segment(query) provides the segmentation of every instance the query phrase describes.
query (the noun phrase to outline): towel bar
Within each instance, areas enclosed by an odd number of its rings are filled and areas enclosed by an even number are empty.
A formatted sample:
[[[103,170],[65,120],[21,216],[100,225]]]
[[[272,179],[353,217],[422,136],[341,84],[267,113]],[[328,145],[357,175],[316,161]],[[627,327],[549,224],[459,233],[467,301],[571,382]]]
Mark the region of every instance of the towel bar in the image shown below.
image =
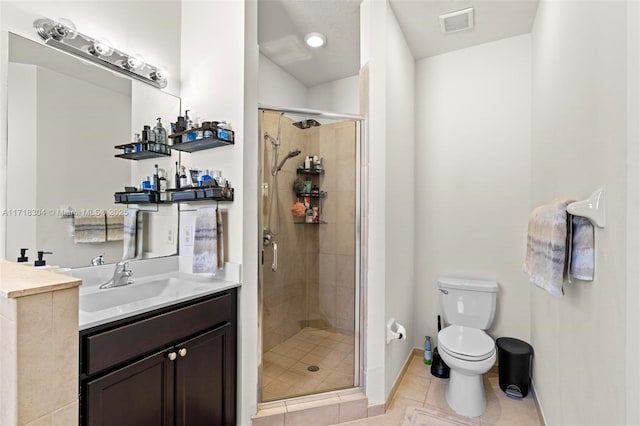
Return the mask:
[[[575,216],[587,217],[596,227],[604,228],[606,224],[605,209],[605,194],[604,189],[600,188],[593,193],[590,197],[585,200],[573,202],[566,207],[567,212]]]

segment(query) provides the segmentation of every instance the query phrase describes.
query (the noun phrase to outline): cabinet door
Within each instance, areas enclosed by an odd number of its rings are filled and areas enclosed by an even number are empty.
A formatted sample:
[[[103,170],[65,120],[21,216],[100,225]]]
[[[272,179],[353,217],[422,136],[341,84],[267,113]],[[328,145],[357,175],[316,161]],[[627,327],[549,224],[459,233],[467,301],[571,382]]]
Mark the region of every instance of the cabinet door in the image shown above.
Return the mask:
[[[86,386],[86,393],[87,403],[85,417],[83,424],[90,426],[138,426],[147,425],[170,426],[174,425],[174,390],[173,385],[175,362],[167,357],[174,350],[168,350],[150,356],[99,378],[88,382]]]
[[[236,426],[236,340],[235,325],[230,322],[175,347],[180,355],[176,364],[176,426]]]

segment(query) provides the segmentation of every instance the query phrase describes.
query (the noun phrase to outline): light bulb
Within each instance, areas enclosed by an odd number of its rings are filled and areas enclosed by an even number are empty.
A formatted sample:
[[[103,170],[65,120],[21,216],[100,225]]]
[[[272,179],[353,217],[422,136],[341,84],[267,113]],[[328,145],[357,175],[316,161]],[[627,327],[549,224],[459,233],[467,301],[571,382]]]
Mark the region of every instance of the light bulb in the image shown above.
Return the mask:
[[[76,37],[78,33],[76,28],[74,24],[70,20],[63,18],[59,18],[58,21],[54,21],[50,20],[49,23],[50,26],[48,32],[49,36],[54,39],[59,41],[63,39],[72,39]]]
[[[113,49],[110,44],[107,40],[94,40],[92,45],[89,50],[90,53],[95,56],[99,56],[108,57],[113,53]]]
[[[131,55],[130,55],[124,60],[122,64],[123,68],[127,69],[128,70],[138,70],[142,68],[145,64],[145,62],[141,55],[137,54],[133,54]]]
[[[150,78],[155,81],[166,81],[168,77],[168,73],[166,69],[160,68],[159,68],[154,71],[150,73]]]

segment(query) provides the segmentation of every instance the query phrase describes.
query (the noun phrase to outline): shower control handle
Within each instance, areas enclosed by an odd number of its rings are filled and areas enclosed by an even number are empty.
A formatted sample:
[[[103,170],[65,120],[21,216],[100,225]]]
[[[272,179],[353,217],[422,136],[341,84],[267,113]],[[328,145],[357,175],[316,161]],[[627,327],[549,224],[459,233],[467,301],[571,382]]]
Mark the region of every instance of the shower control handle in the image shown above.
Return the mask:
[[[278,265],[278,261],[277,256],[278,258],[277,251],[277,242],[273,241],[272,240],[273,254],[273,260],[271,268],[273,272],[277,271]]]

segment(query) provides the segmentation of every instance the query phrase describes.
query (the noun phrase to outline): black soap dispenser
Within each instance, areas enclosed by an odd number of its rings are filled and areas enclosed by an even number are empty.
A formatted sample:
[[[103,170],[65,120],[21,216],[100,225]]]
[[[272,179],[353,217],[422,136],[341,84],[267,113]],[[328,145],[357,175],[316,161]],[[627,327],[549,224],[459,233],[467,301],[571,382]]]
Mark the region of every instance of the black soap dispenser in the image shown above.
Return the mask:
[[[38,267],[40,266],[44,266],[46,265],[46,261],[43,259],[43,255],[46,254],[53,254],[52,252],[38,251],[38,261],[37,259],[34,263],[34,266]]]
[[[28,262],[28,258],[26,255],[27,248],[21,248],[20,251],[20,255],[17,259],[17,262],[21,263],[24,262]]]

